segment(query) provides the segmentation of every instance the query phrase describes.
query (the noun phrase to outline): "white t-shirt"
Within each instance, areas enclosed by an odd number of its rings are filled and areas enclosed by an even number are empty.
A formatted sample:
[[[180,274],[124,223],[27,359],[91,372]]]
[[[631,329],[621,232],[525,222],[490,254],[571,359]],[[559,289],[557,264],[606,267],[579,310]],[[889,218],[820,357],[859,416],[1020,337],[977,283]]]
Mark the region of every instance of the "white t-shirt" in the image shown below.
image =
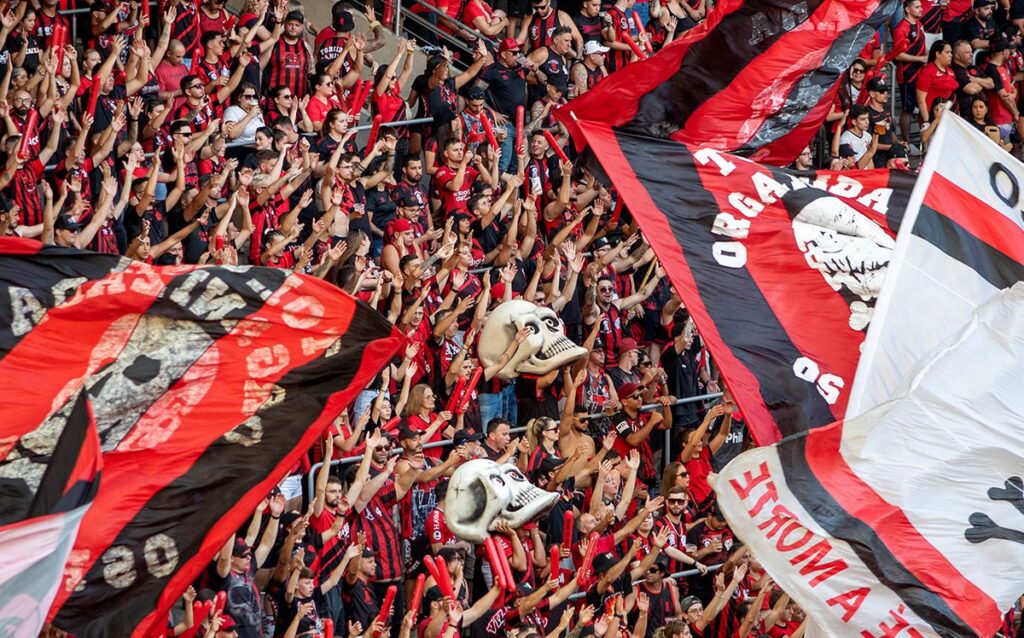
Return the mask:
[[[255,134],[258,129],[265,126],[262,113],[249,122],[240,136],[228,140],[234,142],[250,143],[255,141]],[[239,122],[246,116],[246,111],[236,105],[232,105],[225,110],[223,117],[223,122],[227,124]]]
[[[858,138],[849,128],[841,134],[840,140],[840,144],[849,144],[856,153],[855,160],[859,161],[869,148],[872,140],[872,136],[865,132]]]

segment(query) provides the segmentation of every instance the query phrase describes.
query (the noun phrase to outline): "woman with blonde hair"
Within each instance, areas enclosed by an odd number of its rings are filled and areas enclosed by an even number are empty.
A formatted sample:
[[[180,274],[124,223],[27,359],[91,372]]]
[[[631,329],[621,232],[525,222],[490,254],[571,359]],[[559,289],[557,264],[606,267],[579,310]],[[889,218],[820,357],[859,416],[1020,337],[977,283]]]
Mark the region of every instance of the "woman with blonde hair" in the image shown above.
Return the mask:
[[[531,451],[527,465],[527,473],[531,473],[539,468],[544,459],[551,457],[556,458],[562,458],[557,444],[559,437],[559,423],[550,417],[542,416],[529,420],[527,427],[527,439]]]
[[[437,399],[433,389],[428,384],[418,384],[410,390],[405,412],[407,427],[420,433],[421,439],[425,444],[439,441],[443,438],[451,438],[454,434],[454,430],[449,423],[452,417],[451,412],[445,411],[435,414]],[[441,452],[440,448],[434,448],[423,451],[426,455],[435,458],[440,458]]]

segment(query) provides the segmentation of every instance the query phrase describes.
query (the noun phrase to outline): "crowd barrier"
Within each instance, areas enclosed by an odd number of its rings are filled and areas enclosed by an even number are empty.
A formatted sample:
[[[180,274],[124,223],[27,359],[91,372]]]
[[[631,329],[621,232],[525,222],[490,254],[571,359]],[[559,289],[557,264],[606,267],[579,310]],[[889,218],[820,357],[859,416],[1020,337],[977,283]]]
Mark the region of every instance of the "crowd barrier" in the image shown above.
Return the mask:
[[[315,476],[324,463],[318,461],[310,469],[305,482],[307,499],[312,500],[314,492]],[[697,396],[677,399],[672,405],[680,405],[721,398],[722,393],[710,393]],[[667,465],[672,457],[671,452],[671,428],[665,431],[664,451],[662,455],[663,465]],[[355,455],[330,461],[332,468],[342,465],[362,462],[363,455]],[[424,444],[423,449],[430,449],[446,447],[454,444],[454,440],[443,440],[435,442]],[[660,403],[644,404],[640,409],[643,412],[656,410],[662,407]],[[526,433],[526,427],[517,427],[510,430],[510,435],[517,435]],[[605,412],[588,414],[586,418],[598,418],[610,415]],[[395,455],[400,453],[397,449],[391,452]]]

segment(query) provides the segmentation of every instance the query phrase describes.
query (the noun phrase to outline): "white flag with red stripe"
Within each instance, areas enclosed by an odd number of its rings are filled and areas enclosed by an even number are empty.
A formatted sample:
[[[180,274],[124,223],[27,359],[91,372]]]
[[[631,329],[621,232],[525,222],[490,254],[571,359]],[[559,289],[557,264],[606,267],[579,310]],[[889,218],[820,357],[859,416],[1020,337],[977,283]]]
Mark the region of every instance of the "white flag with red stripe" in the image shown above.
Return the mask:
[[[747,542],[775,579],[805,607],[826,635],[835,638],[992,636],[1024,588],[1018,573],[1024,557],[1024,387],[1024,255],[1024,166],[960,118],[948,113],[938,129],[905,213],[888,272],[863,349],[845,421],[739,456],[716,482],[722,507],[739,538]]]
[[[935,346],[957,332],[974,310],[998,291],[1024,280],[1024,166],[961,118],[947,112],[938,128],[909,202],[888,271],[863,348],[845,417],[854,417],[891,398],[908,371]]]
[[[960,333],[912,371],[894,399],[855,418],[789,437],[775,446],[755,449],[733,460],[715,480],[719,503],[734,532],[748,545],[774,579],[803,606],[829,636],[836,638],[940,638],[991,637],[1024,587],[1019,571],[1024,562],[1024,397],[1024,283],[997,293],[969,319]]]

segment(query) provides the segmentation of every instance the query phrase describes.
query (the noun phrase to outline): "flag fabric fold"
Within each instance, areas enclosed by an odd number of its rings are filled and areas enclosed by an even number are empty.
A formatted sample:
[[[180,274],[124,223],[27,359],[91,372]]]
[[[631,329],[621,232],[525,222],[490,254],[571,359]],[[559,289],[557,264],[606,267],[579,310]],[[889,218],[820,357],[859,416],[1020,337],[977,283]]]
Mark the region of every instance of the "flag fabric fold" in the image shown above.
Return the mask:
[[[757,443],[768,444],[795,432],[828,424],[844,416],[866,329],[892,253],[895,238],[914,177],[903,171],[799,172],[776,168],[704,147],[693,147],[671,140],[656,140],[581,121],[578,128],[614,182],[665,268],[743,411]]]
[[[765,162],[792,162],[823,121],[833,100],[838,80],[869,40],[902,5],[898,0],[872,0],[856,3],[845,0],[724,0],[710,10],[706,20],[647,60],[634,62],[557,111],[555,116],[572,131],[580,148],[585,143],[576,127],[576,120],[603,124],[637,134],[694,144],[700,142],[722,151],[736,152]]]
[[[100,477],[102,462],[97,432],[88,404],[80,398],[70,406],[66,415],[39,423],[32,427],[5,417],[0,424],[0,557],[0,635],[33,638],[40,634],[48,611],[62,581],[63,569],[78,533],[80,523],[95,495]]]
[[[168,609],[272,488],[294,467],[301,455],[402,345],[404,339],[382,316],[325,282],[276,269],[243,267],[153,267],[128,260],[52,247],[32,253],[22,243],[4,240],[0,242],[0,283],[12,302],[0,305],[0,380],[10,392],[5,416],[19,424],[36,424],[59,419],[84,401],[91,408],[102,447],[104,470],[93,508],[86,514],[50,615],[56,625],[81,638],[110,635],[149,636],[162,633]]]
[[[775,445],[746,452],[735,459],[715,479],[718,501],[734,532],[752,550],[771,576],[806,609],[827,635],[842,638],[890,636],[961,638],[968,636],[990,637],[1000,626],[1003,614],[1020,596],[1018,567],[1024,560],[1024,444],[1019,417],[1024,411],[1020,380],[1024,375],[1024,283],[994,294],[962,325],[962,330],[917,363],[891,400],[851,419],[791,437]]]
[[[997,291],[1024,280],[1024,222],[1021,218],[1024,166],[957,115],[947,112],[933,138],[908,206],[904,223],[908,231],[898,237],[888,283],[883,287],[853,386],[847,416],[855,416],[889,399],[909,369],[925,354],[956,331],[979,305]]]

